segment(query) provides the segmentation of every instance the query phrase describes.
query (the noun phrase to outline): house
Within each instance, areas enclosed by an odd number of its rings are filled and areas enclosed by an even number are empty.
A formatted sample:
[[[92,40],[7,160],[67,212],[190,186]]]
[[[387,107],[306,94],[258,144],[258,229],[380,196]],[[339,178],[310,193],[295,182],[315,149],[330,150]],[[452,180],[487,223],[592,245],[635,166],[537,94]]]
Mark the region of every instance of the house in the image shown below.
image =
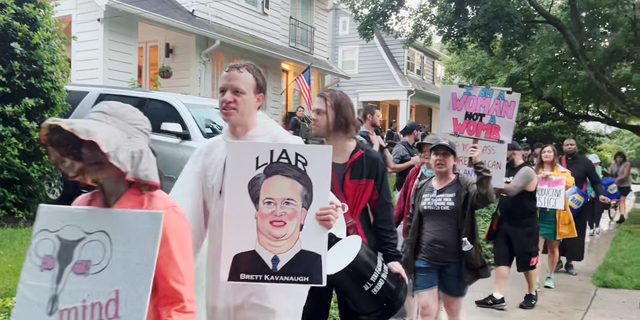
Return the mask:
[[[387,129],[390,121],[396,120],[400,130],[410,119],[428,127],[431,132],[437,132],[439,109],[439,86],[444,74],[444,68],[438,61],[444,55],[433,49],[415,43],[405,46],[405,39],[397,39],[376,30],[374,39],[368,43],[360,38],[357,31],[358,25],[353,19],[351,13],[341,5],[334,5],[329,15],[331,44],[331,62],[347,73],[350,79],[338,79],[334,77],[331,81],[339,81],[331,87],[346,92],[358,107],[363,103],[376,104],[383,114],[383,129]]]
[[[348,75],[329,62],[328,26],[329,0],[72,0],[56,1],[56,17],[61,23],[61,29],[71,38],[65,50],[71,64],[71,82],[125,87],[138,85],[147,88],[213,98],[218,98],[218,79],[225,65],[235,61],[248,60],[256,63],[263,69],[268,83],[265,111],[277,121],[304,102],[293,79],[311,64],[312,92],[313,96],[324,88],[326,75],[348,80]],[[159,70],[161,66],[170,66],[173,72],[170,78],[161,80]]]

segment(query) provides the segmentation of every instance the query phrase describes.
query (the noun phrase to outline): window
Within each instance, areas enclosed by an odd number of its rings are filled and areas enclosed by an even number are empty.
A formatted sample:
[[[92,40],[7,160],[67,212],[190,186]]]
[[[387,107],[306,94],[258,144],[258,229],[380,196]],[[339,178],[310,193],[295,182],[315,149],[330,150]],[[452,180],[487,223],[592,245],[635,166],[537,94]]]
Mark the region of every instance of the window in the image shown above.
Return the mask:
[[[339,68],[349,74],[358,74],[358,63],[359,47],[339,47]]]
[[[157,88],[157,82],[159,71],[159,47],[157,42],[146,42],[144,43],[140,43],[138,47],[138,84],[142,87],[149,89]]]
[[[63,118],[67,118],[71,116],[77,107],[86,96],[89,93],[85,91],[76,91],[68,90],[67,93],[66,102],[71,105],[70,106],[69,110],[63,115]]]
[[[349,33],[349,17],[341,17],[339,20],[339,35],[348,35]]]
[[[445,77],[445,67],[438,61],[434,61],[434,68],[435,72],[434,79],[434,84],[438,85],[442,84],[443,81]]]
[[[258,0],[244,0],[245,3],[253,7],[257,7]]]
[[[103,101],[115,101],[125,103],[137,108],[142,111],[146,103],[146,99],[145,98],[126,96],[122,95],[108,94],[101,94],[96,101],[94,105],[99,103]]]
[[[193,117],[197,124],[200,130],[204,137],[208,139],[216,136],[222,133],[226,125],[218,109],[214,108],[210,105],[201,105],[195,104],[185,103],[185,105]]]
[[[423,54],[412,49],[407,50],[407,55],[406,68],[407,74],[415,75],[419,77],[419,78],[423,78],[424,70],[424,56]]]
[[[164,123],[177,123],[181,125],[184,131],[188,130],[185,123],[183,119],[177,110],[171,105],[165,102],[158,100],[150,99],[146,107],[143,111],[145,115],[150,121],[153,133],[162,133],[160,129],[163,122]]]

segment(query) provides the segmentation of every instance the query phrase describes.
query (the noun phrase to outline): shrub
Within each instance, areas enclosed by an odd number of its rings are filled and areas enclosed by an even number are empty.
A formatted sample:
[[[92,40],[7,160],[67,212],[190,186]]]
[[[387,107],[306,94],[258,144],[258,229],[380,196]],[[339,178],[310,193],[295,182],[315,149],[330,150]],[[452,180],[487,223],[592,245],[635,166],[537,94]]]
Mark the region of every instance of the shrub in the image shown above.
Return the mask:
[[[11,315],[11,312],[15,304],[15,298],[0,298],[0,320],[9,320]]]
[[[47,118],[60,115],[67,110],[65,86],[69,72],[67,58],[63,55],[66,38],[58,29],[58,22],[53,18],[54,10],[48,1],[34,0],[0,0],[0,57],[0,142],[0,206],[0,219],[5,215],[24,217],[33,215],[37,204],[44,199],[44,179],[55,170],[47,160],[45,151],[36,142],[38,128]]]
[[[480,238],[480,246],[484,257],[490,265],[494,265],[493,252],[492,253],[493,246],[492,242],[484,241],[484,234],[488,228],[491,221],[491,217],[497,206],[497,202],[487,207],[476,211],[476,218],[478,226],[478,230]]]

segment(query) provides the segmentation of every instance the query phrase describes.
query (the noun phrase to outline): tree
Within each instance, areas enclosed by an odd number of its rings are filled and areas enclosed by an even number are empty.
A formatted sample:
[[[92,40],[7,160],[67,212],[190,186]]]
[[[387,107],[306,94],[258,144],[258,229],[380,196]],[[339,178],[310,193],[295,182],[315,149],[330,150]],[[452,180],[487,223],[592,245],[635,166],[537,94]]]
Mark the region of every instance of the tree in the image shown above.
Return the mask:
[[[630,122],[640,116],[640,48],[640,6],[633,0],[570,0],[564,1],[544,0],[425,0],[412,9],[401,0],[342,0],[352,12],[359,25],[358,30],[363,39],[371,40],[376,29],[407,38],[407,43],[424,40],[428,45],[433,35],[439,35],[451,54],[469,58],[471,53],[481,55],[482,59],[489,60],[494,70],[482,70],[471,64],[467,65],[467,72],[497,72],[493,83],[477,82],[472,84],[491,85],[509,87],[551,107],[549,112],[578,121],[598,121],[640,135],[640,126]]]
[[[58,116],[67,110],[65,85],[69,71],[68,62],[63,53],[66,38],[58,29],[58,23],[53,17],[53,8],[47,1],[35,0],[0,0],[0,48],[0,97],[0,169],[0,217],[7,214],[23,217],[34,213],[36,205],[44,199],[44,179],[54,171],[48,161],[45,152],[37,143],[37,135],[40,124],[50,117]]]

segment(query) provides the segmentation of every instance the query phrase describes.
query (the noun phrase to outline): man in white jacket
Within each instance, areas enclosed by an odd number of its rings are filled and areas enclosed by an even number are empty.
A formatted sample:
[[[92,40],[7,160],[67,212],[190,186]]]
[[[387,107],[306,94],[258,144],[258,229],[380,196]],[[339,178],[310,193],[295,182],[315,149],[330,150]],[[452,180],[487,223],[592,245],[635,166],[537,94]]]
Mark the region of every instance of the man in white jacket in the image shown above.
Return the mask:
[[[171,195],[181,208],[189,220],[193,242],[193,251],[196,258],[196,297],[198,309],[197,320],[230,320],[253,319],[269,320],[300,319],[309,288],[301,286],[270,285],[247,283],[236,283],[230,284],[220,281],[220,272],[222,221],[224,206],[222,185],[225,178],[232,178],[229,174],[225,174],[226,141],[240,140],[262,142],[302,144],[300,137],[292,136],[279,125],[259,110],[264,101],[267,87],[265,78],[259,68],[253,63],[234,63],[229,65],[220,80],[219,95],[219,106],[223,117],[228,125],[223,134],[209,140],[192,155],[172,190]],[[327,200],[327,206],[321,206],[316,218],[321,225],[328,229],[332,228],[338,219],[344,220],[338,212],[338,202],[334,195],[331,202]]]

